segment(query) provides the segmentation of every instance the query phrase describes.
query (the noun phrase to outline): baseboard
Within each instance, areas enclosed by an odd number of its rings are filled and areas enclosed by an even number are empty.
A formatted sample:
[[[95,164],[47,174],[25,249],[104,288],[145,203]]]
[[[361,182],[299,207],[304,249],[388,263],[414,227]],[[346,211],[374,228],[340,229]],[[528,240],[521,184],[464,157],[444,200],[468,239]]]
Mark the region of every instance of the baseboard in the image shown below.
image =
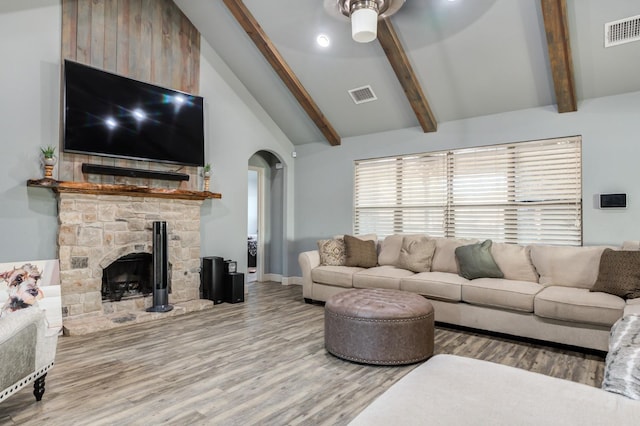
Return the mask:
[[[263,280],[268,281],[278,282],[284,285],[302,285],[302,277],[284,277],[280,274],[263,274]]]
[[[278,274],[263,274],[263,280],[266,281],[282,282],[282,275]]]
[[[301,285],[303,284],[302,279],[302,277],[298,277],[294,276],[292,277],[283,277],[282,281],[282,285]]]

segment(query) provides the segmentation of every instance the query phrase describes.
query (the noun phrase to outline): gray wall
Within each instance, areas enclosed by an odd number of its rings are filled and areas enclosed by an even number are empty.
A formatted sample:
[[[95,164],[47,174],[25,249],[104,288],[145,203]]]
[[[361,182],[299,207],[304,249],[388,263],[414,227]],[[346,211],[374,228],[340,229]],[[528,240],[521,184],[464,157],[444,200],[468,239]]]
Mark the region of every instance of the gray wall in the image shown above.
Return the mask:
[[[0,93],[0,142],[3,164],[0,168],[0,198],[2,205],[0,216],[0,233],[4,242],[0,246],[0,262],[57,258],[57,205],[55,197],[50,190],[26,187],[27,179],[43,177],[43,171],[40,165],[39,148],[46,145],[58,145],[59,138],[60,60],[61,9],[59,0],[45,0],[29,2],[30,7],[24,6],[25,1],[0,1]]]
[[[0,219],[0,230],[5,243],[0,246],[0,261],[30,260],[57,257],[57,232],[58,226],[56,198],[50,190],[26,187],[26,180],[44,176],[39,164],[39,147],[59,143],[60,67],[61,47],[61,0],[2,0],[0,4],[0,94],[0,144],[4,166],[0,172],[0,197],[3,207]],[[231,72],[209,45],[202,39],[200,69],[200,93],[205,99],[206,161],[212,164],[211,191],[222,193],[222,200],[205,200],[202,207],[201,255],[217,255],[238,260],[239,269],[246,272],[247,258],[247,215],[248,161],[252,154],[263,149],[277,154],[286,165],[283,205],[284,241],[293,241],[293,173],[292,144]],[[283,271],[288,269],[288,257],[279,258],[279,266]]]
[[[426,134],[415,128],[343,139],[342,147],[331,147],[323,143],[308,144],[297,147],[296,182],[295,242],[290,253],[290,275],[299,276],[300,271],[296,261],[298,252],[315,248],[315,240],[336,234],[352,232],[353,204],[353,161],[358,159],[505,143],[573,135],[583,135],[583,239],[585,245],[600,244],[619,244],[626,240],[640,239],[640,186],[637,182],[640,174],[640,146],[638,138],[640,131],[640,92],[581,101],[578,112],[558,114],[554,106],[519,111],[444,123],[440,123],[437,133]],[[594,207],[593,196],[602,192],[626,192],[628,196],[628,208],[623,210],[601,210]]]

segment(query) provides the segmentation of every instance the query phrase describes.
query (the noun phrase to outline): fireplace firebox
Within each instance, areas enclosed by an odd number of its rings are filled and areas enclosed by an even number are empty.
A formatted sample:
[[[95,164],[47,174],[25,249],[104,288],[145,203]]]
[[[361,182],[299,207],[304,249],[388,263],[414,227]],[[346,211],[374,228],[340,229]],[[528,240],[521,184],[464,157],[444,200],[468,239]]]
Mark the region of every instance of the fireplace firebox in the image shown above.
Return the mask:
[[[123,256],[116,260],[103,270],[102,287],[102,301],[119,301],[121,300],[149,295],[153,292],[152,275],[152,255],[147,253],[133,253]]]

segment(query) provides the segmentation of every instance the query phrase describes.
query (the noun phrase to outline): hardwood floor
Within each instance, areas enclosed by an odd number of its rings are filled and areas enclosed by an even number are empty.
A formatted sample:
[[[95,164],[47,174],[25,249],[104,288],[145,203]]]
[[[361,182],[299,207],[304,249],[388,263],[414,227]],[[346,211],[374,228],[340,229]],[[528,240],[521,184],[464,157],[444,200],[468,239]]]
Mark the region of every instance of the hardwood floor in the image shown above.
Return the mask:
[[[338,359],[326,353],[323,344],[323,306],[303,304],[300,286],[282,286],[276,283],[255,283],[250,286],[246,303],[216,305],[212,311],[199,312],[82,337],[64,337],[59,340],[56,364],[47,377],[45,395],[40,403],[35,402],[31,388],[23,390],[0,405],[0,424],[33,425],[292,425],[342,425],[347,423],[380,394],[416,366],[384,367],[355,364]],[[436,332],[436,352],[484,359],[596,386],[601,384],[604,362],[600,356],[448,328],[437,327]]]

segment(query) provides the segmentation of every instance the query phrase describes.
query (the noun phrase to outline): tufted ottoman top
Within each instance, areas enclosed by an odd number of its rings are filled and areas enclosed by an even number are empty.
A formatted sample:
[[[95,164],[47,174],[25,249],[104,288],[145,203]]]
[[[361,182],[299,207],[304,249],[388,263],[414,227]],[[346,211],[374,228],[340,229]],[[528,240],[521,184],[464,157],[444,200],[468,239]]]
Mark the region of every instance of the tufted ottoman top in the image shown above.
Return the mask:
[[[338,315],[371,319],[399,319],[414,318],[433,314],[433,308],[430,302],[420,295],[404,291],[384,289],[360,289],[339,293],[329,298],[325,305],[325,309]]]

